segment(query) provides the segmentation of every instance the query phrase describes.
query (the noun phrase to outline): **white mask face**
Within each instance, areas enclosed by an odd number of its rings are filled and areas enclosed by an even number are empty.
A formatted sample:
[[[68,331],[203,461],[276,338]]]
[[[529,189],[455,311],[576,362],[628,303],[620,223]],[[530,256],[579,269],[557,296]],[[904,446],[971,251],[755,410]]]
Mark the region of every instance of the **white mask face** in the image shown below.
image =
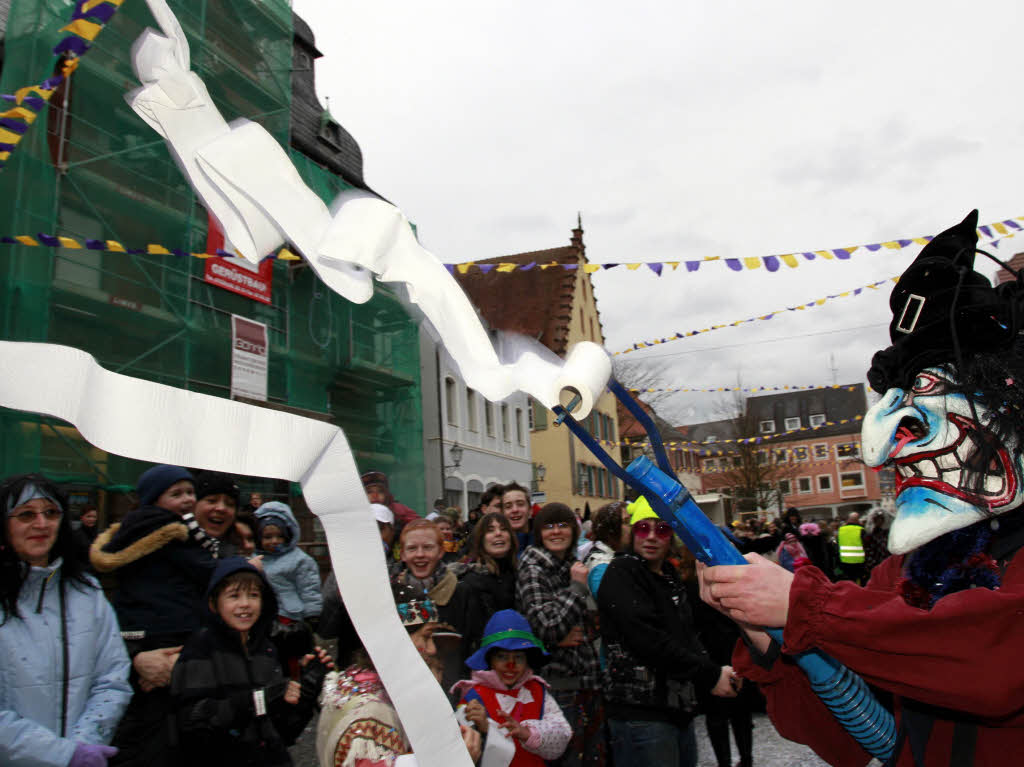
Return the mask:
[[[1020,458],[1014,458],[1016,443],[1000,442],[994,459],[986,466],[977,466],[978,446],[984,442],[996,444],[996,436],[986,427],[990,421],[988,409],[975,401],[976,421],[966,396],[956,391],[956,380],[950,368],[934,367],[920,371],[909,389],[891,388],[866,414],[862,429],[862,454],[866,464],[876,468],[890,463],[896,470],[896,517],[890,532],[889,550],[897,554],[906,553],[946,533],[1016,508],[1024,501],[1024,474]]]

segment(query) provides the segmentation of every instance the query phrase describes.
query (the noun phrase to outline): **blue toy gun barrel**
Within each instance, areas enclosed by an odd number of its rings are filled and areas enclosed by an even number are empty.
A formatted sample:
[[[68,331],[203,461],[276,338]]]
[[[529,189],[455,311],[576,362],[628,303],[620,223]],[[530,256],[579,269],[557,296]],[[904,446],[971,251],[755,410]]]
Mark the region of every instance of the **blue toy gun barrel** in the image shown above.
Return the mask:
[[[862,679],[832,658],[816,650],[791,656],[806,674],[812,688],[848,732],[873,756],[887,763],[895,747],[896,729],[892,714],[878,702]],[[650,490],[645,496],[658,516],[670,524],[695,557],[709,566],[748,564],[740,553],[698,507],[685,487],[660,469],[648,457],[640,456],[626,468],[626,472],[642,486]],[[779,629],[766,629],[767,633],[781,645],[784,633]]]

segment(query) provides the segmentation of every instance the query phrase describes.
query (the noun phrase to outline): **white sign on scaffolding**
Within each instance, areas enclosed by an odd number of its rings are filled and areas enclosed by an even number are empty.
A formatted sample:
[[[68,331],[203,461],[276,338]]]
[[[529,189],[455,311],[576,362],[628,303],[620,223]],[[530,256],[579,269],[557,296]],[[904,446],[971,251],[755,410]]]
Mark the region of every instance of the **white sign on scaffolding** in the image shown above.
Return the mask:
[[[266,325],[237,315],[232,315],[232,362],[230,395],[232,399],[239,397],[263,401],[267,401],[268,363],[268,337]]]

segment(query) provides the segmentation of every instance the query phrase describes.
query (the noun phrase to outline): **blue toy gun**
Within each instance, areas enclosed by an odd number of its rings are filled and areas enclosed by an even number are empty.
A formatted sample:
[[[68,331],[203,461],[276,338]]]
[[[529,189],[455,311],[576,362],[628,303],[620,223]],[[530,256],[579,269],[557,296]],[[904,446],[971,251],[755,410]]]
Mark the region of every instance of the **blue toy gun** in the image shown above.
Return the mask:
[[[746,565],[747,561],[700,509],[672,470],[659,433],[652,420],[622,385],[612,379],[607,386],[646,430],[658,465],[645,456],[638,457],[625,469],[618,465],[586,430],[561,405],[553,409],[557,416],[556,424],[564,423],[610,472],[643,494],[659,517],[670,524],[693,555],[707,565]],[[896,729],[892,715],[874,697],[862,679],[832,658],[816,650],[791,656],[806,674],[813,690],[852,736],[873,756],[885,763],[891,758],[896,743]],[[784,642],[782,629],[765,629],[780,646]]]

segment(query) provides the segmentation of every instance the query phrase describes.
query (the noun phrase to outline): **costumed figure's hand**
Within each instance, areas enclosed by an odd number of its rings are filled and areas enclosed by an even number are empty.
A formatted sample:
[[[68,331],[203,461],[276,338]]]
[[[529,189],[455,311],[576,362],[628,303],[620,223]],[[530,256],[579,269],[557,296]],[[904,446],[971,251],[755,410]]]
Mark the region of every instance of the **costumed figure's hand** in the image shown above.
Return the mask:
[[[286,690],[284,696],[284,701],[290,705],[294,705],[298,703],[300,699],[301,689],[300,683],[291,679],[287,684]]]
[[[780,628],[785,625],[788,614],[789,594],[794,574],[757,554],[746,554],[749,565],[730,565],[699,568],[702,600],[739,623],[755,627]]]
[[[75,750],[67,767],[106,767],[109,759],[118,753],[118,748],[106,745],[77,743]]]
[[[139,677],[139,685],[142,690],[147,692],[155,688],[168,686],[170,683],[172,670],[182,650],[182,646],[140,652],[133,658],[133,666]]]
[[[711,690],[711,694],[718,697],[727,698],[736,697],[737,694],[742,684],[742,680],[736,674],[730,665],[721,666],[720,676],[716,684]]]
[[[577,625],[573,627],[565,637],[559,642],[557,646],[567,648],[572,647],[576,647],[583,643],[585,639],[582,626]]]
[[[509,737],[517,739],[522,742],[527,741],[532,733],[531,729],[527,726],[518,722],[504,712],[499,712],[500,717],[499,726],[507,733]]]
[[[477,700],[471,700],[466,705],[464,712],[466,719],[473,723],[479,733],[484,734],[488,732],[488,717],[484,706]]]
[[[589,568],[581,562],[576,561],[571,567],[570,574],[571,580],[586,585],[589,572]]]
[[[470,756],[474,763],[478,762],[482,753],[482,737],[475,729],[461,725],[460,726],[462,737]]]

